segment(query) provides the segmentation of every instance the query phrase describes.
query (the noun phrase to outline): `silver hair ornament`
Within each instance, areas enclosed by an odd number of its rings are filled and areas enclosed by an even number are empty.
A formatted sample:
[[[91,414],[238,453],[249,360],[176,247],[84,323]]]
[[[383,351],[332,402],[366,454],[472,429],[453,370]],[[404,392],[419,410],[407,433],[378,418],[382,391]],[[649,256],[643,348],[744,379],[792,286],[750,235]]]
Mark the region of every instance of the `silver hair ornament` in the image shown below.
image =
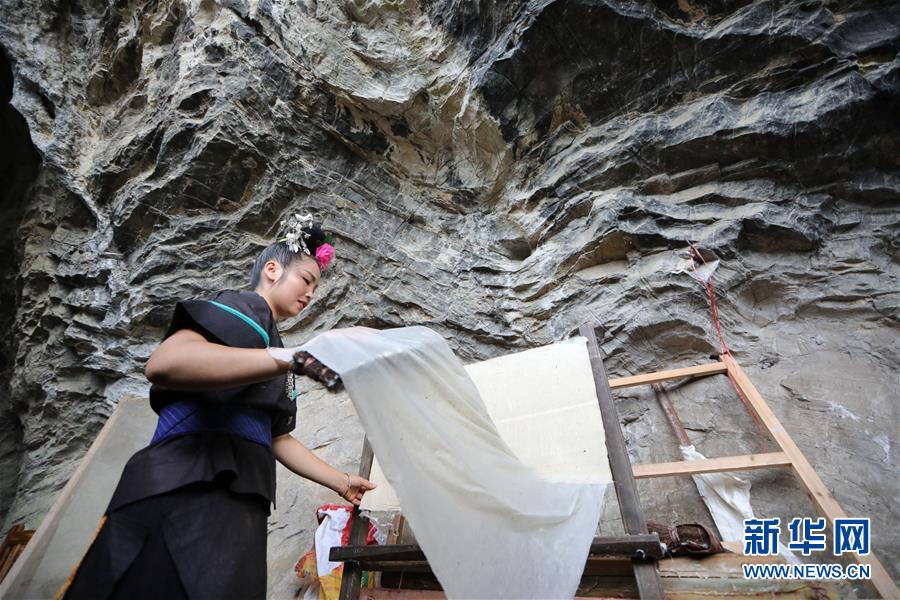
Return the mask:
[[[302,251],[305,254],[312,255],[306,243],[306,239],[312,235],[302,229],[313,226],[313,216],[309,213],[303,215],[296,213],[286,220],[281,221],[282,228],[287,229],[286,236],[275,241],[286,242],[290,250],[295,253]]]

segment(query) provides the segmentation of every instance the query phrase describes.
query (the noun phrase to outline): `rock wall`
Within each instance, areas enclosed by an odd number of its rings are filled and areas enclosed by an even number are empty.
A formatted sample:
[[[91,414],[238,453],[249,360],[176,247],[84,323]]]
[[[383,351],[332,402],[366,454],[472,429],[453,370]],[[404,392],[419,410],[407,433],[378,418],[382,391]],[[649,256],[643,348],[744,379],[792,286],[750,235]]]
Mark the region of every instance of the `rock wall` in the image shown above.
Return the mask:
[[[684,270],[688,243],[723,261],[715,276],[725,336],[733,351],[847,512],[874,519],[874,545],[894,577],[900,577],[898,478],[898,228],[900,196],[900,9],[891,2],[758,2],[715,0],[470,2],[442,1],[124,0],[117,2],[25,0],[0,6],[0,40],[14,74],[14,95],[3,99],[3,214],[10,225],[1,236],[3,386],[0,395],[0,521],[38,523],[123,392],[147,393],[142,367],[166,327],[174,300],[224,287],[246,286],[253,257],[275,234],[279,217],[308,208],[336,233],[339,260],[311,307],[283,328],[292,343],[333,327],[427,324],[443,334],[466,362],[567,338],[585,321],[595,321],[612,374],[624,375],[701,362],[718,351],[704,290]],[[753,424],[724,378],[684,386],[672,392],[692,439],[707,456],[760,451]],[[298,438],[349,469],[357,458],[362,433],[349,404],[313,390],[303,397]],[[290,562],[310,544],[315,503],[331,497],[282,473],[282,500],[272,523],[270,555],[287,573],[276,594],[290,588]],[[676,459],[677,447],[649,389],[617,394],[634,461]],[[811,516],[811,505],[787,472],[753,473],[755,507],[763,516]],[[688,478],[641,484],[648,516],[709,521]]]

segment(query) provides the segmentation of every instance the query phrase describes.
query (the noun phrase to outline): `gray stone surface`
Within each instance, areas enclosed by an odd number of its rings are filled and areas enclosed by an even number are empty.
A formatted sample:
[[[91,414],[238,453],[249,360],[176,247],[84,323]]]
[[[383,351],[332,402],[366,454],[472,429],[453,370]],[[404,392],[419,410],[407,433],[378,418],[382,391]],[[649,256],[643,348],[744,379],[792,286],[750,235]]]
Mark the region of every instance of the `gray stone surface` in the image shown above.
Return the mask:
[[[427,324],[446,336],[465,362],[564,339],[586,320],[596,321],[612,374],[622,375],[699,362],[718,351],[703,288],[682,271],[689,242],[723,261],[715,276],[723,325],[732,350],[848,513],[874,519],[874,543],[890,573],[900,577],[898,407],[898,289],[900,8],[889,2],[641,2],[261,1],[60,2],[21,0],[0,5],[0,40],[14,72],[14,95],[4,111],[4,178],[0,256],[3,389],[0,393],[0,520],[38,524],[115,403],[125,392],[147,393],[142,366],[162,334],[176,299],[246,283],[249,264],[287,211],[307,207],[337,233],[338,263],[307,312],[283,326],[289,340],[298,342],[330,327]],[[759,450],[753,424],[724,379],[693,384],[673,394],[695,442],[709,456]],[[298,438],[348,469],[357,457],[362,434],[347,400],[312,392],[302,401]],[[279,594],[291,587],[290,565],[311,541],[313,507],[332,496],[283,473],[269,551],[286,573]],[[674,459],[678,450],[648,389],[618,394],[629,445],[636,461]],[[708,519],[687,479],[642,483],[648,514],[664,519]],[[754,473],[754,502],[761,515],[806,516],[812,507],[786,473]]]

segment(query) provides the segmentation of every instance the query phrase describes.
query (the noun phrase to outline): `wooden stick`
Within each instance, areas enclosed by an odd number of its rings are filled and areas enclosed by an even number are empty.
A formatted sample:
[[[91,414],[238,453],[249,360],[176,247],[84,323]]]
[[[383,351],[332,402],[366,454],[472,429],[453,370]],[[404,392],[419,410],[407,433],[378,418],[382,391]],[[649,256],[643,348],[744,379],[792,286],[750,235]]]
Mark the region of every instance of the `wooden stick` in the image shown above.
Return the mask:
[[[583,324],[579,329],[579,333],[587,339],[587,346],[599,405],[604,428],[610,466],[626,533],[647,535],[648,531],[641,507],[621,426],[611,394],[608,377],[603,363],[593,327]],[[632,561],[639,594],[642,600],[662,600],[664,596],[655,562]]]
[[[772,452],[772,453],[744,455],[696,460],[637,465],[632,466],[635,479],[642,479],[681,475],[749,470],[779,467],[792,467],[792,461],[784,452]]]
[[[684,426],[669,395],[661,383],[653,383],[651,386],[663,411],[667,418],[681,446],[690,446],[691,442]]]
[[[847,518],[846,514],[798,447],[739,365],[729,354],[721,357],[735,383],[741,390],[765,427],[791,461],[794,472],[804,485],[810,497],[820,512],[832,526],[835,518]],[[900,599],[900,591],[873,553],[863,558],[853,552],[852,556],[857,563],[871,565],[872,577],[871,582],[879,594],[886,599]]]
[[[411,544],[396,544],[381,546],[358,545],[335,547],[331,549],[329,559],[333,561],[359,561],[369,565],[376,565],[380,562],[389,562],[393,565],[407,561],[415,562],[427,560],[419,545]],[[595,537],[591,545],[590,555],[648,558],[663,558],[658,536],[654,534],[604,537]]]
[[[350,560],[344,563],[339,600],[358,600],[360,593],[362,566],[357,560]],[[358,507],[354,507],[351,527],[349,535],[348,544],[352,546],[363,546],[367,537],[369,520],[362,516]],[[362,477],[368,479],[371,473],[374,456],[373,450],[369,441],[366,436],[363,446],[358,474]]]
[[[691,377],[700,377],[723,373],[727,373],[727,366],[722,362],[718,362],[677,369],[612,379],[608,381],[610,389],[618,389],[643,385],[670,380]]]

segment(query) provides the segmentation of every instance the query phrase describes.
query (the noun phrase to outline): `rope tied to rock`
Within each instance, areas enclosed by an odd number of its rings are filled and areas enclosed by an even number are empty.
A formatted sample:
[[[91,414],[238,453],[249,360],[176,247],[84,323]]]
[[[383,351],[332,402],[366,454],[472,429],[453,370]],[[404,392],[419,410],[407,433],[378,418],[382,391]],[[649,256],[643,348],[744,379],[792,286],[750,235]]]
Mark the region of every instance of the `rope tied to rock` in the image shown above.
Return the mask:
[[[712,281],[712,272],[707,276],[701,275],[697,268],[697,259],[704,265],[708,263],[699,251],[693,244],[689,244],[689,254],[691,262],[691,267],[697,280],[703,284],[708,294],[711,317],[718,339],[720,348],[720,354],[733,359],[733,356],[726,342],[722,331],[716,299],[715,287]],[[727,371],[727,375],[752,420],[760,440],[761,452],[765,453],[767,449],[766,437],[756,414],[751,407],[749,402],[731,372]]]

